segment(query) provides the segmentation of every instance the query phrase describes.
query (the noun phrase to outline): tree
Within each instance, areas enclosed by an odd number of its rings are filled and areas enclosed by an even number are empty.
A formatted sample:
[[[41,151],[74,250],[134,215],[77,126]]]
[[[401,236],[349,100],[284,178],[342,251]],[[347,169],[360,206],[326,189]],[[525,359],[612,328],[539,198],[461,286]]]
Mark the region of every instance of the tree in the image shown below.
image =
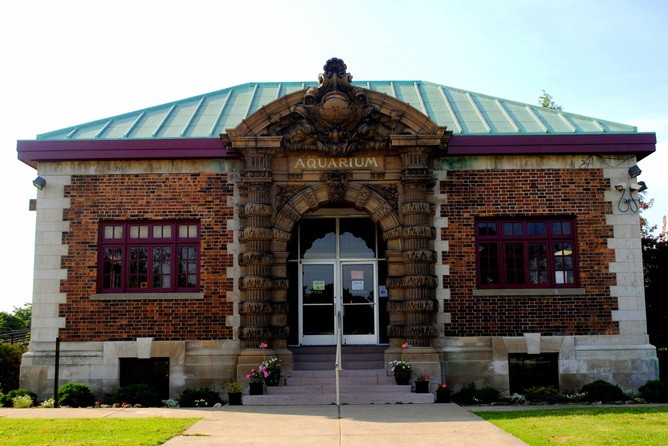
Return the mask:
[[[25,322],[20,318],[14,315],[4,312],[0,312],[0,329],[17,330],[21,330],[27,328]]]
[[[543,94],[539,97],[539,105],[544,108],[552,109],[557,110],[562,110],[561,106],[556,104],[553,100],[553,97],[544,90],[542,90]]]
[[[18,330],[30,328],[31,320],[31,312],[32,308],[31,304],[27,303],[22,307],[14,307],[13,313],[0,312],[0,329]]]
[[[13,311],[13,315],[19,318],[25,322],[26,328],[30,328],[32,311],[32,303],[27,303],[20,307],[14,307]]]
[[[657,347],[659,360],[661,377],[664,379],[668,378],[668,301],[665,297],[665,291],[668,287],[668,241],[652,234],[657,226],[650,227],[648,221],[641,215],[642,249],[647,323],[650,342]],[[650,208],[654,200],[647,201],[642,194],[639,198],[641,211]]]

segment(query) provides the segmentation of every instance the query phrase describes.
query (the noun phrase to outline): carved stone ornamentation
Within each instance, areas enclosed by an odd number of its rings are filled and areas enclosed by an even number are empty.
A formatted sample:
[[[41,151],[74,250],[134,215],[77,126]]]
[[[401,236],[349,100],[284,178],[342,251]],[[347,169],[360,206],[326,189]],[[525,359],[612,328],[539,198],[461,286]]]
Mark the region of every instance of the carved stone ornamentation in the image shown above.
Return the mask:
[[[270,216],[273,211],[271,205],[259,203],[249,203],[244,206],[244,217],[255,216]]]
[[[289,232],[281,230],[281,229],[274,227],[273,230],[273,238],[276,240],[285,241],[289,241],[291,237],[291,235]]]
[[[244,266],[253,264],[264,265],[269,265],[273,263],[273,256],[271,253],[250,251],[248,252],[244,252],[239,255],[239,265]]]
[[[366,187],[363,187],[359,189],[358,194],[355,201],[355,208],[358,209],[363,209],[366,203],[371,195],[371,190]]]
[[[398,205],[398,189],[396,185],[377,185],[371,184],[366,186],[368,187],[377,193],[381,196],[396,210]]]
[[[403,233],[402,226],[396,226],[396,227],[389,229],[383,233],[383,239],[387,241],[390,240],[401,238]]]
[[[289,199],[302,189],[305,187],[303,186],[277,186],[275,200],[276,205],[279,210],[285,203],[289,201]]]
[[[240,238],[240,242],[245,242],[253,240],[271,240],[273,237],[273,231],[267,228],[253,227],[248,227],[244,229]]]
[[[372,216],[372,220],[376,223],[377,223],[382,220],[382,219],[393,211],[392,207],[386,202],[385,202],[379,206],[374,212]]]
[[[319,86],[310,88],[305,92],[302,102],[296,105],[291,113],[268,127],[268,134],[282,137],[283,146],[288,150],[313,150],[332,156],[346,156],[361,150],[384,150],[388,148],[390,135],[402,134],[406,127],[401,121],[401,112],[396,111],[390,116],[379,112],[369,101],[364,90],[351,85],[352,76],[346,72],[347,67],[341,59],[334,58],[327,61],[324,67],[324,73],[319,76]]]
[[[435,206],[433,204],[426,202],[407,202],[402,204],[401,209],[402,214],[417,214],[434,215]]]
[[[330,171],[322,173],[322,179],[328,187],[329,193],[330,203],[335,206],[340,205],[343,201],[349,178],[353,175],[349,172]]]

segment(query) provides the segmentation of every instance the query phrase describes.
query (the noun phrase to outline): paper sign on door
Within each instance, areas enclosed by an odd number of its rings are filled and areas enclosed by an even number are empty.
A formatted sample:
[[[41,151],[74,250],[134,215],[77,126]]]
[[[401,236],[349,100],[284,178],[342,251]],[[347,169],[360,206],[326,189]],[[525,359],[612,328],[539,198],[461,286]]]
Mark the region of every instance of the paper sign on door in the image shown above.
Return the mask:
[[[364,278],[364,271],[362,270],[354,270],[352,271],[351,272],[351,280],[363,280]]]

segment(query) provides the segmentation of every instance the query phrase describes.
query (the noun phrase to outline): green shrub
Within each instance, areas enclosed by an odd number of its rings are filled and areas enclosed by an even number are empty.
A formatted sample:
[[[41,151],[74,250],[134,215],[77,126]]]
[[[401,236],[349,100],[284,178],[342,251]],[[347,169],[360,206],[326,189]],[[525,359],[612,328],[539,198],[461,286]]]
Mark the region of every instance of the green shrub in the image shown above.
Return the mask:
[[[182,391],[178,398],[179,405],[182,407],[210,407],[217,403],[223,403],[218,393],[208,388],[202,387],[186,388]]]
[[[598,380],[582,387],[580,392],[585,394],[584,401],[593,402],[601,402],[605,403],[617,401],[625,401],[627,398],[623,391],[617,386],[602,380]]]
[[[662,381],[656,380],[652,380],[647,382],[639,388],[639,393],[641,398],[643,398],[646,402],[657,403],[663,403],[668,402],[668,384]]]
[[[95,401],[95,397],[87,386],[82,383],[66,383],[59,388],[58,393],[58,402],[60,406],[79,407],[89,407],[94,405]]]
[[[28,395],[22,395],[15,397],[12,401],[13,407],[16,408],[28,408],[33,407],[34,403],[32,398]]]
[[[3,373],[0,373],[0,390],[7,392],[19,388],[19,376],[21,360],[22,355],[27,351],[27,346],[20,344],[12,344],[4,342],[0,342],[0,369]]]
[[[559,390],[551,386],[538,386],[526,389],[524,395],[527,401],[535,403],[538,402],[544,402],[549,404],[553,404],[564,400],[564,396],[559,392]]]
[[[470,383],[462,388],[460,391],[452,395],[452,401],[461,404],[475,404],[479,403],[488,404],[500,400],[501,394],[499,390],[488,384],[479,390],[474,383]]]
[[[493,402],[499,401],[501,397],[501,394],[499,390],[490,385],[487,385],[480,389],[476,393],[476,397],[478,401],[485,404],[489,404]]]
[[[115,389],[112,393],[112,401],[115,403],[121,403],[125,402],[134,405],[138,404],[147,407],[158,407],[162,405],[162,402],[156,389],[146,384],[133,384]]]
[[[470,383],[462,388],[460,391],[452,395],[452,401],[453,401],[459,404],[473,404],[478,401],[476,401],[476,395],[477,389],[475,383]]]
[[[19,389],[12,390],[5,394],[0,396],[0,405],[3,407],[13,407],[13,402],[14,398],[21,396],[28,396],[32,399],[32,404],[35,405],[37,398],[37,394],[33,392],[23,389]]]

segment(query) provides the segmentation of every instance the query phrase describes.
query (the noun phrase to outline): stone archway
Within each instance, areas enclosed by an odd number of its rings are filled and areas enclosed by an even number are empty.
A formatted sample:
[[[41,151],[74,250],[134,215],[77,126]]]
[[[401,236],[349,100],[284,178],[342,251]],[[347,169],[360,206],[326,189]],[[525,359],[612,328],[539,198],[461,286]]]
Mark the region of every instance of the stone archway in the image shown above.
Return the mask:
[[[239,314],[240,318],[239,336],[242,349],[251,350],[262,342],[270,343],[271,349],[287,351],[287,247],[293,227],[305,215],[322,207],[351,207],[366,212],[381,229],[387,245],[389,308],[389,336],[391,347],[397,347],[406,342],[418,347],[428,348],[436,335],[436,288],[434,240],[436,236],[433,224],[435,205],[432,198],[434,183],[431,166],[433,152],[444,147],[451,134],[410,105],[377,92],[352,86],[342,61],[333,58],[325,66],[325,72],[320,78],[321,86],[285,96],[257,111],[237,127],[221,137],[230,151],[239,151],[245,162],[245,169],[238,184],[241,203],[239,208],[241,253],[238,258],[241,269]],[[354,161],[363,156],[367,163]]]

